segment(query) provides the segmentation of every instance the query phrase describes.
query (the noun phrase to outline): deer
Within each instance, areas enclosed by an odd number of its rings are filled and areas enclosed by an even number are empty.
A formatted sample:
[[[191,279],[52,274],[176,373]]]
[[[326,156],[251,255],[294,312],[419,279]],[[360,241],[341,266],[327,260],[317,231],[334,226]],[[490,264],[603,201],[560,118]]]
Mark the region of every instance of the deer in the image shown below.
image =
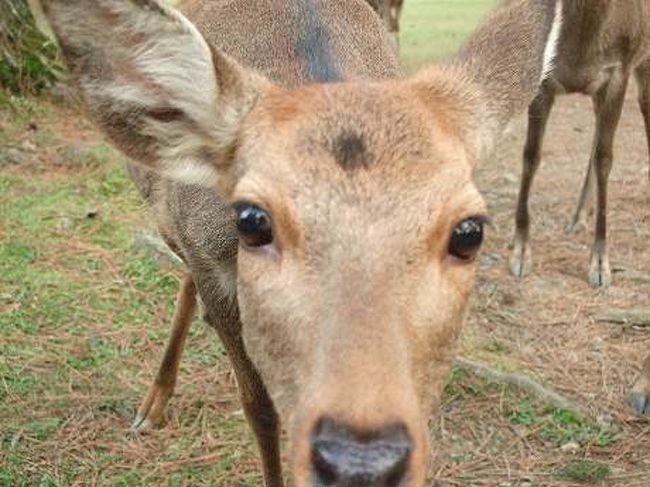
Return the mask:
[[[556,97],[565,93],[581,93],[591,97],[595,112],[596,126],[590,159],[576,208],[567,229],[570,234],[585,230],[589,203],[592,198],[594,182],[597,190],[595,233],[587,282],[593,287],[606,287],[612,282],[607,243],[607,183],[613,160],[613,143],[630,77],[634,74],[638,87],[638,103],[644,122],[647,141],[650,150],[650,4],[644,0],[564,0],[562,10],[563,28],[559,35],[559,45],[552,71],[540,86],[539,92],[528,108],[528,129],[523,155],[523,170],[516,212],[514,247],[510,262],[511,274],[522,279],[532,271],[532,259],[529,241],[530,223],[528,201],[534,177],[541,162],[541,150],[547,122]],[[644,362],[641,374],[630,392],[630,402],[636,413],[650,415],[650,355]]]
[[[404,0],[367,0],[370,5],[380,16],[384,21],[386,26],[391,34],[393,34],[396,38],[399,34],[400,28],[400,21],[401,13],[403,8]]]
[[[642,366],[642,370],[631,390],[629,396],[629,401],[632,408],[636,414],[650,416],[650,354],[645,359]]]
[[[430,66],[409,78],[402,77],[392,40],[380,20],[364,0],[234,0],[227,2],[197,1],[185,15],[157,0],[43,0],[45,11],[89,113],[111,143],[129,158],[128,172],[153,213],[162,236],[188,269],[180,286],[170,340],[157,377],[137,416],[135,428],[145,427],[159,418],[173,389],[186,333],[200,301],[205,322],[215,329],[233,366],[245,415],[257,441],[265,486],[283,486],[279,432],[287,431],[289,474],[296,486],[424,486],[431,452],[427,421],[438,406],[451,366],[475,277],[477,258],[487,217],[486,205],[473,180],[473,168],[488,157],[504,126],[527,106],[552,66],[561,19],[560,0],[505,0],[479,27],[452,61],[442,66]]]
[[[526,276],[532,271],[532,259],[529,240],[530,226],[528,199],[534,177],[541,161],[541,151],[546,125],[556,97],[565,93],[583,93],[592,99],[596,122],[596,126],[588,168],[576,209],[567,228],[568,233],[578,233],[586,227],[587,202],[592,200],[594,181],[596,185],[596,207],[595,230],[587,282],[594,288],[608,287],[612,281],[607,242],[607,193],[608,179],[613,160],[613,142],[622,109],[629,78],[634,74],[639,88],[638,103],[643,116],[648,144],[650,148],[650,4],[645,0],[564,0],[562,9],[563,23],[556,60],[552,71],[540,86],[539,92],[528,108],[528,129],[523,155],[523,169],[516,211],[514,244],[510,262],[510,272],[519,279]]]

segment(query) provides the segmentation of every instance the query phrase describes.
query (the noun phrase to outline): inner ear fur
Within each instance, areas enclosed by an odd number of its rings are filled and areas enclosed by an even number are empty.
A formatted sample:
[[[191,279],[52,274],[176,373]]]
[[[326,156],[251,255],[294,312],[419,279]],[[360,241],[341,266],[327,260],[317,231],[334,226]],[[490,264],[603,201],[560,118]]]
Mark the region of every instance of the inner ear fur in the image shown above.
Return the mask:
[[[65,60],[80,88],[90,113],[112,142],[129,157],[169,177],[195,183],[212,185],[219,179],[220,166],[227,162],[225,157],[243,121],[268,83],[263,77],[242,67],[232,59],[209,45],[190,21],[177,11],[154,0],[44,0],[43,7],[60,43]]]

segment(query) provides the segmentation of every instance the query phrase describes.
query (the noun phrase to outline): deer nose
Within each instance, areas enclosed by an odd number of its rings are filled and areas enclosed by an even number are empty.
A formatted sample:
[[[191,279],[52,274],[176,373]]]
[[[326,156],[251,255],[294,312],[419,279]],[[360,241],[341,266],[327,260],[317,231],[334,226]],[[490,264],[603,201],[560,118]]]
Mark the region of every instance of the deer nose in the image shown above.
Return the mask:
[[[312,464],[315,487],[405,487],[409,458],[413,447],[405,425],[396,424],[370,434],[359,434],[347,426],[329,419],[323,419],[319,423],[312,437]]]

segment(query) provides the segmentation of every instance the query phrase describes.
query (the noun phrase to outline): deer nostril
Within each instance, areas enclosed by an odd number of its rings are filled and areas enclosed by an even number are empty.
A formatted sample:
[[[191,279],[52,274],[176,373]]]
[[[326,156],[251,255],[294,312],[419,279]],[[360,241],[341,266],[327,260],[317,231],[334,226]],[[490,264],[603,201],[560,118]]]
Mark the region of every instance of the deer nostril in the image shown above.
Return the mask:
[[[393,425],[371,434],[358,434],[348,427],[325,418],[319,424],[312,438],[312,463],[315,487],[331,486],[344,487],[352,486],[367,487],[399,487],[404,485],[412,444],[405,425]]]

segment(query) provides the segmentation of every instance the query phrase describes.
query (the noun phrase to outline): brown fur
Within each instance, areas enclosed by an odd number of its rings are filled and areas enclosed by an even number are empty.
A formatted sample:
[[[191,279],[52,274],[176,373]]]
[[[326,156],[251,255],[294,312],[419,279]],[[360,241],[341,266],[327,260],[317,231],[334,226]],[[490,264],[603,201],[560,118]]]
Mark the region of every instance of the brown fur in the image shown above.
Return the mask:
[[[591,197],[593,180],[597,181],[597,205],[595,235],[588,281],[592,286],[601,287],[609,285],[611,278],[606,236],[607,181],[613,158],[613,140],[622,108],[629,77],[635,73],[639,87],[639,100],[650,147],[650,29],[650,4],[645,0],[564,0],[563,22],[554,69],[529,108],[528,136],[524,152],[524,166],[516,219],[515,247],[511,260],[511,272],[521,278],[530,272],[532,263],[529,242],[528,197],[534,176],[541,160],[541,147],[546,125],[555,97],[563,93],[582,93],[592,97],[596,118],[596,130],[589,168],[577,208],[568,230],[572,232],[581,230],[585,226],[586,205]]]
[[[400,21],[401,13],[403,8],[404,0],[367,0],[370,5],[381,17],[390,33],[398,35],[400,30]]]
[[[293,478],[298,486],[312,485],[311,438],[321,419],[329,418],[365,435],[403,425],[412,444],[405,483],[410,486],[423,486],[430,452],[426,425],[430,412],[437,406],[448,374],[474,279],[475,264],[449,255],[448,242],[453,229],[462,219],[485,214],[485,205],[472,181],[473,166],[486,155],[506,121],[528,104],[542,73],[542,53],[553,19],[554,1],[509,0],[489,18],[452,66],[428,69],[414,78],[401,80],[393,46],[378,17],[360,0],[249,0],[197,1],[190,12],[211,48],[180,17],[150,0],[48,0],[46,6],[68,61],[77,76],[94,117],[125,154],[141,156],[129,171],[151,205],[165,240],[185,261],[205,307],[205,320],[217,330],[235,370],[244,408],[260,447],[266,486],[282,486],[279,450],[279,417],[289,434]],[[254,249],[238,246],[231,202],[251,202],[267,210],[273,220],[274,244]],[[212,74],[201,69],[214,65],[214,86],[206,85]],[[357,142],[341,149],[352,133]],[[112,128],[126,123],[133,133]],[[147,62],[158,55],[161,65],[153,66]]]

